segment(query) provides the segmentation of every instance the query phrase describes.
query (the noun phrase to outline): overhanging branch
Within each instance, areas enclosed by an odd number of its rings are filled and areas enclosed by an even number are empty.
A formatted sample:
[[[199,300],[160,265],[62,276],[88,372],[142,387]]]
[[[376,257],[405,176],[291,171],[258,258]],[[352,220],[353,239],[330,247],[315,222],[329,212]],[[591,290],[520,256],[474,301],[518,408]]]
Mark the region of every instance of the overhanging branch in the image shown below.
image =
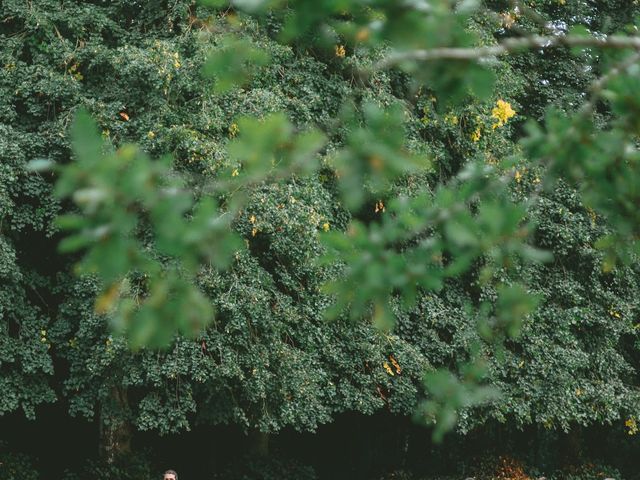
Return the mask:
[[[424,62],[438,60],[463,60],[472,61],[497,57],[516,52],[537,49],[546,49],[564,46],[569,47],[589,47],[611,49],[627,49],[640,50],[640,37],[614,36],[600,37],[573,35],[561,35],[547,36],[533,35],[520,38],[508,38],[493,46],[463,48],[453,47],[444,47],[398,52],[390,55],[376,64],[376,69],[385,70],[406,61],[413,61]]]

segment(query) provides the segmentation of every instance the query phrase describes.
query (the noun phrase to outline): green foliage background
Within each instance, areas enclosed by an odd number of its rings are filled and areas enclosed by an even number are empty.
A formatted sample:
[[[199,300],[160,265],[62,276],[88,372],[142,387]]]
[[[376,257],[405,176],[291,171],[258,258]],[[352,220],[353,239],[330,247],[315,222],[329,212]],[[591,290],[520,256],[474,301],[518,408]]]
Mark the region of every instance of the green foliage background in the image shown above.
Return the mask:
[[[627,434],[626,420],[640,418],[638,317],[640,290],[637,261],[603,270],[606,254],[596,248],[597,239],[617,231],[609,219],[584,205],[572,177],[559,181],[551,192],[538,188],[546,172],[528,165],[519,143],[525,118],[541,119],[549,103],[570,114],[581,105],[588,85],[600,72],[583,68],[584,60],[565,49],[517,54],[491,66],[497,82],[488,95],[473,95],[462,104],[448,104],[437,66],[425,74],[428,88],[416,89],[401,70],[380,71],[363,80],[356,73],[381,59],[387,47],[366,48],[344,41],[345,54],[301,40],[291,47],[276,39],[283,22],[276,15],[258,19],[234,11],[209,8],[188,1],[108,2],[4,0],[1,7],[0,40],[0,257],[0,416],[20,411],[35,421],[38,405],[62,401],[70,414],[163,435],[227,423],[249,432],[277,433],[287,428],[312,432],[348,411],[370,415],[384,410],[408,418],[429,394],[423,387],[424,373],[442,367],[455,371],[480,354],[488,367],[484,383],[503,392],[500,400],[462,406],[457,430],[465,435],[497,422],[518,429],[534,426],[555,431],[605,424],[620,437]],[[57,252],[62,236],[55,216],[79,210],[52,190],[58,173],[27,171],[28,161],[45,158],[64,166],[74,162],[71,144],[73,120],[84,109],[95,119],[105,156],[130,143],[140,146],[128,161],[138,165],[170,154],[173,171],[183,175],[178,183],[195,201],[212,196],[223,213],[240,196],[243,204],[227,222],[236,240],[228,269],[206,264],[190,278],[156,239],[153,219],[144,218],[130,230],[152,261],[196,285],[216,317],[194,336],[187,319],[167,350],[132,349],[113,327],[134,328],[112,306],[96,271],[74,276],[75,255]],[[390,261],[388,270],[363,267],[360,290],[389,296],[382,320],[364,301],[354,323],[343,310],[329,323],[323,315],[334,299],[322,286],[346,273],[349,243],[341,253],[340,233],[361,225],[349,242],[368,242],[368,233],[402,212],[393,199],[405,194],[416,213],[439,200],[439,191],[472,164],[484,164],[511,178],[508,192],[476,207],[490,218],[496,204],[522,208],[532,225],[524,250],[484,251],[482,232],[469,232],[461,215],[455,231],[442,227],[443,256],[457,258],[469,244],[479,252],[462,276],[442,276],[440,288],[423,285],[409,302],[398,293],[405,280]],[[210,190],[212,182],[240,178],[256,153],[245,145],[270,145],[289,128],[278,112],[284,112],[294,134],[315,128],[327,142],[318,150],[311,135],[298,148],[308,150],[321,167],[280,180],[239,183],[235,196]],[[608,33],[622,29],[638,11],[630,2],[546,2],[534,2],[562,28],[587,23],[593,31]],[[487,319],[480,305],[499,303],[499,286],[519,283],[537,297],[539,307],[518,326],[520,335],[498,343],[478,329]],[[210,51],[234,52],[225,68],[244,55],[259,65],[243,86],[226,89]],[[390,183],[354,167],[361,155],[386,155],[387,141],[402,154],[397,165],[389,165]],[[514,31],[482,16],[464,26],[489,45]],[[148,287],[143,267],[128,276],[128,297],[144,298]],[[518,113],[504,126],[493,129],[496,100],[507,100]],[[537,263],[534,248],[553,252],[553,261]],[[115,272],[123,250],[113,250],[108,257]],[[604,106],[596,114],[603,126],[613,114]],[[380,329],[389,313],[396,319],[394,330]],[[509,11],[509,2],[486,2],[497,11]],[[411,261],[412,239],[398,250]],[[189,244],[205,251],[208,238]],[[510,235],[516,225],[496,225]],[[241,40],[229,47],[229,33]]]

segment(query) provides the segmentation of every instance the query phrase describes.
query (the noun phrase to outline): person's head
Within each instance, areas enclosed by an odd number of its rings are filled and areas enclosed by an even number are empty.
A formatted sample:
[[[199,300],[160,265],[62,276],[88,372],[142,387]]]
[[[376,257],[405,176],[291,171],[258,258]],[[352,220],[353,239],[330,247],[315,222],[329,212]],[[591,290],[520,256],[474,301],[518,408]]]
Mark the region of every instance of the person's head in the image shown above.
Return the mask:
[[[178,480],[178,476],[175,470],[168,470],[166,471],[165,471],[163,476],[163,480]]]

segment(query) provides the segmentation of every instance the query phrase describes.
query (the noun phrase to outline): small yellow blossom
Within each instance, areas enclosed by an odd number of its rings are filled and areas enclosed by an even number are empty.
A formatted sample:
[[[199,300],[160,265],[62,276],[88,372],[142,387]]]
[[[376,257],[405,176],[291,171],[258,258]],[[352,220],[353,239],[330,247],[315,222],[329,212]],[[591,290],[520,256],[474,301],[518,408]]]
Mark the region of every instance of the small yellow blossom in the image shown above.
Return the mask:
[[[155,134],[153,131],[149,131],[147,135],[148,138],[151,139],[155,138],[156,135]]]
[[[621,314],[617,311],[612,308],[609,311],[609,313],[612,317],[617,318],[621,318]]]
[[[629,435],[634,435],[638,433],[638,427],[636,419],[632,416],[625,421],[625,426],[629,429],[628,432]]]
[[[232,177],[235,177],[239,175],[239,172],[237,168],[233,170],[231,174]]]
[[[520,171],[516,169],[515,176],[514,175],[516,182],[520,183],[522,178],[522,175]]]
[[[506,124],[506,122],[516,114],[512,107],[509,103],[502,100],[498,100],[495,107],[492,110],[492,117],[497,121],[493,125],[493,130]]]
[[[481,127],[479,126],[471,133],[470,137],[473,142],[477,142],[480,140],[481,136]]]
[[[342,45],[336,45],[335,48],[335,55],[340,58],[344,58],[346,55],[346,50],[344,46]]]
[[[252,230],[251,235],[252,233],[252,237],[255,237],[258,232],[257,228],[254,227]]]
[[[256,219],[255,215],[251,215],[249,219],[250,223],[255,224],[256,220]]]
[[[330,230],[330,224],[328,222],[324,222],[322,226],[323,230],[324,231],[326,232]]]
[[[234,137],[238,134],[239,130],[239,129],[238,125],[234,122],[229,126],[229,136],[233,138]]]

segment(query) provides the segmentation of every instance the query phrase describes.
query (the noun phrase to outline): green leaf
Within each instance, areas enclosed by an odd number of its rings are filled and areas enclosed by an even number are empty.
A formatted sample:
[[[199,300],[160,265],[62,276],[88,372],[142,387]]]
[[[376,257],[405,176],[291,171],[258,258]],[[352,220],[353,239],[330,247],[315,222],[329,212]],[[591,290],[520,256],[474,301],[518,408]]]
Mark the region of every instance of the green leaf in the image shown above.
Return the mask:
[[[269,61],[269,56],[263,49],[257,48],[251,41],[236,38],[232,36],[228,36],[223,39],[220,46],[211,52],[203,68],[204,75],[214,79],[214,90],[219,93],[224,93],[239,88],[247,83],[259,67],[266,65]]]

